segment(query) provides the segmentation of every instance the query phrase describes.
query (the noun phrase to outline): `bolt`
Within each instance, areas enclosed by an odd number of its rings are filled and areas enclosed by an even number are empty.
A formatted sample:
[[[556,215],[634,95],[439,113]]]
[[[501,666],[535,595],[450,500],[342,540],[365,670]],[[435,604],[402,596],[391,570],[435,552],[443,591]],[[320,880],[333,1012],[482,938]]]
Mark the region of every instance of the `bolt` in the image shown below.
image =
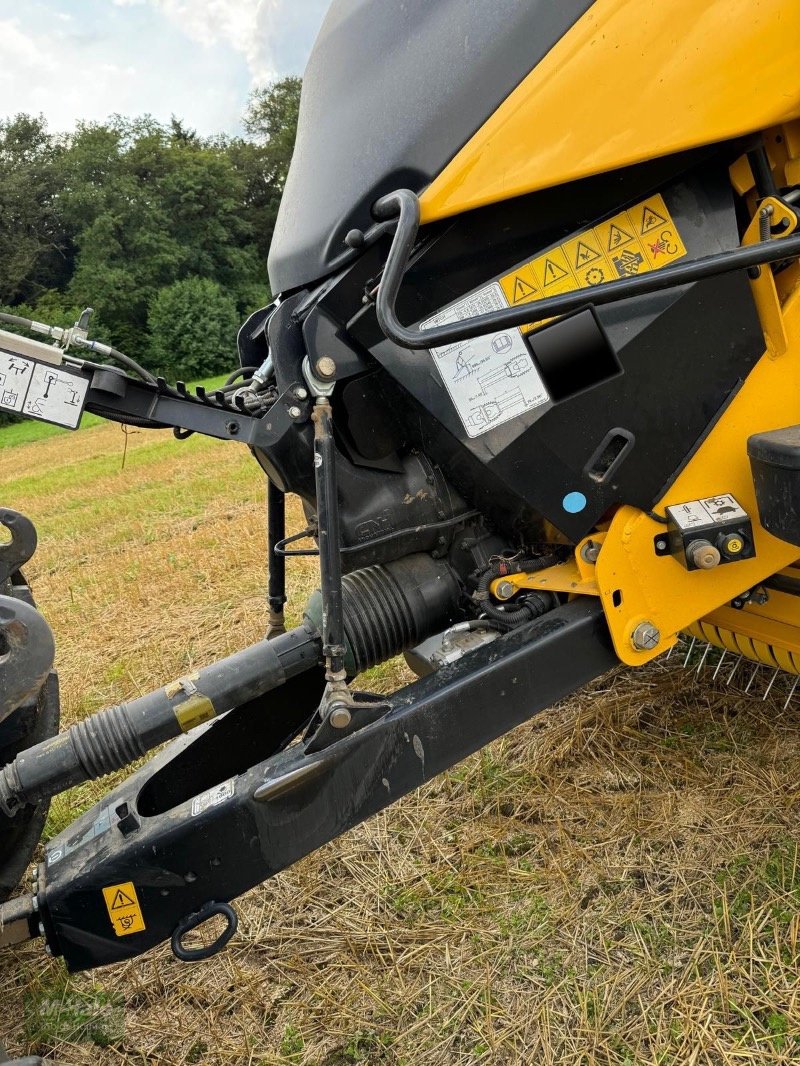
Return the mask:
[[[38,926],[38,931],[41,936],[45,936],[45,929],[44,924],[40,922]]]
[[[329,716],[329,721],[332,727],[336,729],[344,729],[350,724],[352,716],[349,710],[343,706],[339,706],[332,709]]]
[[[495,597],[502,600],[506,600],[512,597],[517,589],[511,581],[504,580],[499,582],[494,591]]]
[[[329,380],[335,376],[337,368],[335,361],[330,356],[322,356],[317,362],[315,368],[316,372],[322,379]]]
[[[38,912],[39,906],[38,895],[34,895],[32,899],[32,908],[34,912]]]
[[[54,955],[53,954],[53,951],[52,947],[48,944],[45,944],[44,949],[46,954],[50,956]]]
[[[647,621],[641,623],[636,627],[631,635],[631,639],[634,649],[645,651],[651,650],[659,644],[660,640],[660,630],[651,622]]]
[[[596,542],[590,540],[585,543],[581,549],[581,556],[584,561],[591,564],[596,563],[600,553],[601,545]]]
[[[666,551],[668,547],[668,542],[664,539],[658,539],[656,542],[656,547],[658,551]]]
[[[34,864],[31,869],[30,875],[30,879],[33,883],[38,880],[38,864]]]
[[[303,386],[295,388],[294,392],[295,397],[300,400],[304,400],[307,398],[308,394],[307,390]]]
[[[295,405],[289,407],[288,412],[291,418],[299,418],[302,413],[301,408]]]
[[[235,421],[230,421],[226,423],[226,428],[230,436],[234,436],[238,435],[240,427],[239,423]]]

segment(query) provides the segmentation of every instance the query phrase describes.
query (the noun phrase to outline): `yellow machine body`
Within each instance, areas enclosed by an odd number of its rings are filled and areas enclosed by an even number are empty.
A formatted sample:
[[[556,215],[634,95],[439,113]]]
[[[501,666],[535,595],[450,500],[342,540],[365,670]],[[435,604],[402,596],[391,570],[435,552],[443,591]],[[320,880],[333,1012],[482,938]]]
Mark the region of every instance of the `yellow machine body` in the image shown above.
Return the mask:
[[[597,0],[485,123],[421,196],[422,221],[429,222],[513,197],[699,146],[773,127],[800,116],[800,4],[795,0]]]

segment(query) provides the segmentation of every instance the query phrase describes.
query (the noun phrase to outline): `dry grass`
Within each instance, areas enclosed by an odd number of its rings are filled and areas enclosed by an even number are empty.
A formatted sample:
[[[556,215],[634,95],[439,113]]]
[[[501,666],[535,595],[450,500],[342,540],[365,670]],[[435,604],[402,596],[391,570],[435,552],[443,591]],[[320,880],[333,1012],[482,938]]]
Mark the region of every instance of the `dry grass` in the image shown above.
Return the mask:
[[[187,967],[160,949],[135,962],[69,979],[34,946],[5,957],[0,985],[8,1044],[16,1052],[40,1051],[71,1064],[369,1064],[563,1063],[607,1066],[800,1062],[798,967],[800,714],[774,693],[765,703],[681,669],[675,658],[634,677],[621,672],[512,734],[240,900],[240,931],[228,951],[211,962]],[[40,526],[35,589],[56,632],[67,722],[259,638],[264,628],[262,485],[256,464],[237,446],[132,433],[123,471],[121,430],[105,427],[0,453],[4,502],[29,513]],[[53,829],[101,791],[97,785],[54,805]],[[295,565],[291,577],[298,607],[315,578],[310,566]],[[375,673],[372,685],[395,683],[404,669],[396,664]]]

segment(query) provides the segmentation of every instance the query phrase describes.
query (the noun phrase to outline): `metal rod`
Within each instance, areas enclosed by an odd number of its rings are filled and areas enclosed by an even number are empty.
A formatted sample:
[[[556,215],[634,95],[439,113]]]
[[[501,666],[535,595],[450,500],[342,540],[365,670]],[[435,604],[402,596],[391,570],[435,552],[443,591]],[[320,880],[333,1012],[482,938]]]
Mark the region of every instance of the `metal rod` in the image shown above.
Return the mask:
[[[271,639],[285,632],[284,606],[286,602],[286,568],[285,557],[276,551],[276,547],[286,536],[285,505],[285,494],[269,479],[267,493],[268,570],[268,588],[269,622],[267,637]]]
[[[341,682],[345,680],[344,658],[345,654],[342,594],[342,572],[336,470],[336,453],[332,430],[332,409],[328,397],[319,397],[316,401],[312,417],[314,424],[314,455],[321,589],[323,604],[322,630],[323,652],[326,662],[326,677],[329,682]]]
[[[417,237],[420,213],[418,197],[409,190],[399,190],[378,200],[373,210],[377,218],[387,219],[399,216],[396,230],[377,295],[376,314],[381,329],[390,340],[406,349],[430,349],[569,313],[589,305],[598,306],[675,287],[729,272],[800,256],[800,235],[796,234],[703,257],[687,263],[679,263],[646,274],[594,286],[590,290],[580,290],[478,316],[428,330],[404,327],[396,315],[396,301]]]

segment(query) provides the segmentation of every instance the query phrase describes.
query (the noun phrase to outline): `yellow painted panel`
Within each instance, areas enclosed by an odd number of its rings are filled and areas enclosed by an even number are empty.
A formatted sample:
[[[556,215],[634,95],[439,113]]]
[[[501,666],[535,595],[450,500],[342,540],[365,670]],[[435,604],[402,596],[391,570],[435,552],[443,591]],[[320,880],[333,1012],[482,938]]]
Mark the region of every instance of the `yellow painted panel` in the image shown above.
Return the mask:
[[[716,425],[655,509],[662,515],[666,506],[715,494],[732,493],[752,518],[756,557],[705,571],[689,572],[673,557],[655,557],[652,548],[653,536],[663,528],[645,514],[631,507],[623,507],[615,514],[596,567],[596,577],[618,656],[632,666],[652,659],[655,653],[634,650],[629,636],[641,621],[653,621],[663,636],[655,654],[659,654],[674,642],[674,635],[735,598],[742,590],[753,587],[798,560],[798,548],[773,537],[760,526],[754,486],[747,453],[747,439],[752,433],[800,423],[800,289],[792,294],[782,308],[789,348],[779,356],[771,347],[757,364]],[[753,632],[756,619],[748,617],[746,627]]]
[[[597,0],[469,141],[421,196],[422,222],[428,222],[522,194],[769,127],[800,116],[800,3],[796,0]]]

